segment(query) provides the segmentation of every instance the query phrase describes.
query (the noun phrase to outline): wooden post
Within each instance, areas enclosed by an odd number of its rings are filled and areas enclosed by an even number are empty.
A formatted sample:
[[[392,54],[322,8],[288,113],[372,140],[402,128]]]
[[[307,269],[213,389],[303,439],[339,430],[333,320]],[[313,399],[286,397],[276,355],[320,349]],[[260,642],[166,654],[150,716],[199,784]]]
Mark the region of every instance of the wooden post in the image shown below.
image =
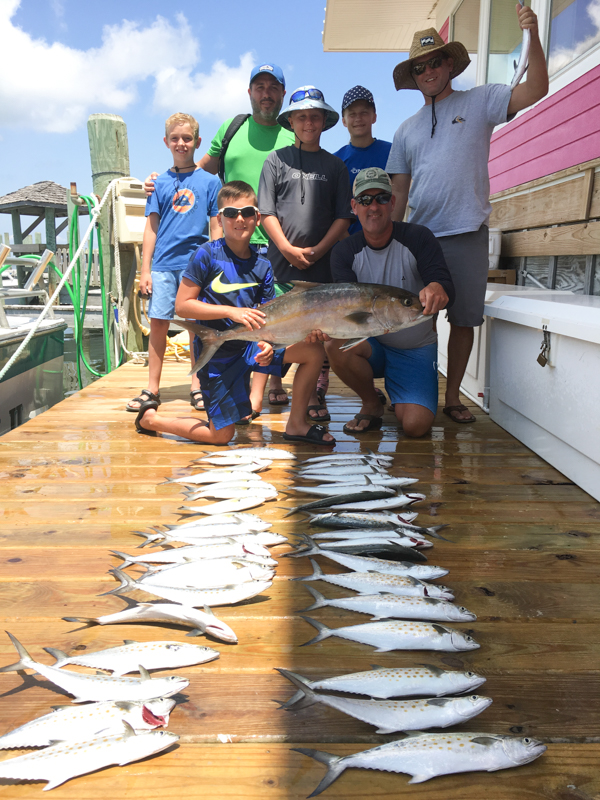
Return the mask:
[[[92,170],[93,192],[101,198],[109,183],[116,178],[129,176],[130,172],[127,133],[126,124],[120,116],[112,114],[92,114],[88,120],[88,133]],[[99,219],[104,260],[105,289],[117,301],[118,293],[115,270],[114,247],[111,243],[111,205],[110,201],[105,204]],[[129,281],[130,270],[135,269],[133,252],[130,248],[120,247],[121,280],[123,292]],[[142,350],[142,342],[137,343],[130,326],[126,339],[129,350]],[[110,327],[110,353],[115,367],[115,346],[114,325]],[[110,312],[112,320],[114,306],[110,301]]]

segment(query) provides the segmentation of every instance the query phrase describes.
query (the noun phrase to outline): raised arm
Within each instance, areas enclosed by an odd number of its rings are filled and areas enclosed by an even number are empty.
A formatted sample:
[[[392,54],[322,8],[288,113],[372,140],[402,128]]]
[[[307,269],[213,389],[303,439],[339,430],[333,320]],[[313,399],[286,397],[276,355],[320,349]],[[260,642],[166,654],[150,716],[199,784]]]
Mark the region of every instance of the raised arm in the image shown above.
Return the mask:
[[[403,221],[408,201],[409,190],[411,181],[411,174],[394,174],[391,176],[392,184],[392,189],[395,199],[395,206],[392,215],[393,221],[399,222]]]
[[[548,93],[548,75],[545,55],[540,41],[536,14],[529,7],[516,4],[517,12],[521,29],[530,31],[531,38],[528,67],[525,82],[519,84],[513,89],[508,107],[508,115],[511,116],[535,103]]]

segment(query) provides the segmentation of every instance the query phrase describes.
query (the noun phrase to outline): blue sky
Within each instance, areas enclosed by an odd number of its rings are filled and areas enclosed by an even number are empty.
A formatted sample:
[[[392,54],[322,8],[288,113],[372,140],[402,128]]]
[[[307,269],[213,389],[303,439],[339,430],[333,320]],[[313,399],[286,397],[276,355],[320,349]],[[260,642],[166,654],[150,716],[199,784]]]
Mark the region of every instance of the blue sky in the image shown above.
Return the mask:
[[[175,111],[186,111],[197,117],[203,141],[198,154],[203,155],[219,125],[229,116],[250,110],[246,92],[251,67],[259,62],[273,61],[284,68],[289,96],[298,85],[314,84],[323,90],[327,101],[338,110],[345,91],[360,82],[375,94],[379,118],[374,132],[381,139],[391,139],[398,125],[423,104],[418,92],[394,91],[391,70],[407,54],[383,53],[323,53],[321,37],[325,0],[304,0],[303,4],[266,0],[259,4],[233,0],[219,4],[205,1],[164,3],[153,0],[104,0],[100,4],[73,0],[0,0],[0,39],[3,44],[3,79],[0,83],[0,196],[40,180],[52,180],[67,187],[73,179],[82,193],[92,192],[86,122],[90,113],[106,112],[121,114],[127,125],[132,175],[143,179],[151,170],[162,171],[171,164],[162,140],[164,119]],[[348,141],[341,122],[321,140],[325,148],[333,152]],[[1,215],[0,232],[9,230],[9,216]]]

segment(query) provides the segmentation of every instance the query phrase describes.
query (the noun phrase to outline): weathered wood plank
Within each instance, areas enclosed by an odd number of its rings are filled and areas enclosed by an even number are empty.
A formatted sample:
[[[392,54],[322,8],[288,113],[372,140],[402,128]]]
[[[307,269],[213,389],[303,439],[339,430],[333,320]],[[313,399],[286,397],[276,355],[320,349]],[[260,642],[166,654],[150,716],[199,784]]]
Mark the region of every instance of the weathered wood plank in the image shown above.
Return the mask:
[[[507,257],[567,255],[591,255],[600,252],[600,222],[592,222],[560,226],[556,228],[545,228],[504,234],[502,244],[502,255]]]

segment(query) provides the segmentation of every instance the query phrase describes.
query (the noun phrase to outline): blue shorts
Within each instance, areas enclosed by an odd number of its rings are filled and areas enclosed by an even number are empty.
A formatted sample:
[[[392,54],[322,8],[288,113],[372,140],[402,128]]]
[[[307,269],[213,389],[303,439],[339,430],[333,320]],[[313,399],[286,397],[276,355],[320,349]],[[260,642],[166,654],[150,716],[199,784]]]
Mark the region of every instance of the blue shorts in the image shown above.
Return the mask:
[[[249,398],[251,371],[284,377],[292,364],[284,362],[285,348],[274,350],[273,360],[267,367],[258,366],[254,358],[259,351],[258,343],[250,342],[238,355],[224,359],[217,356],[209,361],[198,373],[206,412],[209,419],[217,430],[232,424],[251,414],[252,410]],[[198,350],[196,338],[194,350]]]
[[[152,291],[148,311],[148,317],[152,319],[172,320],[175,315],[175,300],[179,286],[186,270],[186,268],[180,270],[166,271],[158,271],[152,270],[151,274],[152,280]]]
[[[435,415],[438,409],[437,342],[418,348],[401,350],[383,344],[374,338],[368,338],[372,352],[368,360],[373,370],[374,378],[385,378],[385,388],[391,403],[416,404],[426,407]]]

